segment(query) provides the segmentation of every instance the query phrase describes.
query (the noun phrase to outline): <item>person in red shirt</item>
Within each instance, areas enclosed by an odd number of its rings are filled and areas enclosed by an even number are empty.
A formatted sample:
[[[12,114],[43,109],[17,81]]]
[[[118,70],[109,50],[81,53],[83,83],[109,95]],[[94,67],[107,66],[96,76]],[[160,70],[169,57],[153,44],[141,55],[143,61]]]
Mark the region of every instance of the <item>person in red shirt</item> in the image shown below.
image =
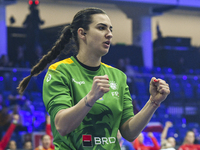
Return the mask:
[[[185,134],[187,135],[185,136],[183,144],[180,146],[178,150],[200,150],[200,145],[198,144],[194,144],[195,139],[195,135],[193,131],[189,131]]]
[[[0,142],[0,150],[4,150],[7,146],[12,135],[12,134],[14,131],[16,127],[16,123],[17,124],[19,119],[19,115],[15,114],[14,116],[13,114],[13,120],[11,124],[5,134]]]
[[[46,134],[41,137],[42,145],[38,146],[38,147],[34,149],[36,150],[54,150],[50,147],[51,143],[51,139],[49,135]]]
[[[55,146],[54,148],[53,141],[53,137],[51,128],[50,117],[48,114],[46,117],[46,127],[45,131],[46,129],[46,134],[42,136],[42,145],[38,146],[35,150],[54,150]]]
[[[53,141],[53,137],[51,127],[50,121],[50,117],[51,116],[47,115],[46,120],[46,134],[50,136],[51,142],[50,148],[54,149]]]
[[[144,138],[143,134],[141,132],[140,135],[138,137],[138,139],[137,137],[133,143],[132,141],[133,146],[135,149],[136,150],[159,150],[160,148],[160,147],[155,137],[154,137],[152,132],[149,132],[148,135],[151,139],[153,143],[153,146],[147,146],[143,144]]]

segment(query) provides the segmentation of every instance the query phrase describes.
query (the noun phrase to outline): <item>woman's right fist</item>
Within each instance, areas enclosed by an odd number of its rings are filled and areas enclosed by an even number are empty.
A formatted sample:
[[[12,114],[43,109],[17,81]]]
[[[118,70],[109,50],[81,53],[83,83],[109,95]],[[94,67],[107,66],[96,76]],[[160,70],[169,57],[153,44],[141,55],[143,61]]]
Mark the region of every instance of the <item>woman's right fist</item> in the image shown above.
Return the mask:
[[[95,76],[93,79],[93,83],[91,91],[89,93],[90,97],[91,95],[92,97],[93,98],[95,102],[100,98],[106,93],[109,92],[110,88],[109,81],[109,79],[107,75],[103,75],[105,76]]]

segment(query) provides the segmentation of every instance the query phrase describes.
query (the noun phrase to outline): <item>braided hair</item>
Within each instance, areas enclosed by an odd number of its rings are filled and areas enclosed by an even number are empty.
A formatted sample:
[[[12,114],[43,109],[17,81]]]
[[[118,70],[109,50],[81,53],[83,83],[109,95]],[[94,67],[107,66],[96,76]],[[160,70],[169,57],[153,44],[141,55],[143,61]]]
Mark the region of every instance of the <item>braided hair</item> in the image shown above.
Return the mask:
[[[23,93],[28,85],[29,81],[30,81],[31,77],[39,75],[47,66],[50,63],[58,57],[62,50],[63,51],[65,47],[65,46],[71,42],[72,41],[74,41],[77,51],[78,51],[79,47],[78,37],[77,34],[77,30],[80,28],[82,28],[87,31],[88,29],[89,31],[89,26],[92,22],[92,18],[91,15],[98,14],[107,14],[102,9],[96,8],[87,8],[78,12],[74,17],[72,23],[64,28],[59,38],[55,43],[51,50],[41,58],[39,62],[31,69],[31,71],[30,75],[24,78],[19,84],[17,88],[19,93],[19,94],[23,94]],[[67,52],[70,51],[70,47],[67,51]],[[69,45],[72,46],[74,45]]]

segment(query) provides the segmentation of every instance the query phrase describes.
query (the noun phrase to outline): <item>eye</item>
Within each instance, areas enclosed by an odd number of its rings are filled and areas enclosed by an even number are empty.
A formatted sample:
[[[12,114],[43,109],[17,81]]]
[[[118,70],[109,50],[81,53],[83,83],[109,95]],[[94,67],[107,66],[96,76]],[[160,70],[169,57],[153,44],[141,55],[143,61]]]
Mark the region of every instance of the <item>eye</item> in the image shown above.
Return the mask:
[[[100,25],[99,30],[104,30],[106,28],[102,26],[101,27]]]

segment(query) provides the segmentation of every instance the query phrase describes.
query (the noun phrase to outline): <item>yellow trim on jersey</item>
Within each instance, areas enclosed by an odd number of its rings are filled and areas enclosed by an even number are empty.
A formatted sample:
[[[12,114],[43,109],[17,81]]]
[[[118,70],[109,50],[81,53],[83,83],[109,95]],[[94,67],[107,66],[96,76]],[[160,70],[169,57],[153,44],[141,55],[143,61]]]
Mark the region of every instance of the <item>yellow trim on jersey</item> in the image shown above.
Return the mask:
[[[63,63],[64,64],[72,64],[73,62],[74,61],[70,58],[66,58],[68,59],[65,59],[56,63],[51,65],[49,68],[50,69],[56,70],[56,69],[59,65]]]
[[[114,68],[111,66],[101,62],[101,64],[107,67],[108,68]]]

